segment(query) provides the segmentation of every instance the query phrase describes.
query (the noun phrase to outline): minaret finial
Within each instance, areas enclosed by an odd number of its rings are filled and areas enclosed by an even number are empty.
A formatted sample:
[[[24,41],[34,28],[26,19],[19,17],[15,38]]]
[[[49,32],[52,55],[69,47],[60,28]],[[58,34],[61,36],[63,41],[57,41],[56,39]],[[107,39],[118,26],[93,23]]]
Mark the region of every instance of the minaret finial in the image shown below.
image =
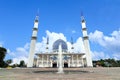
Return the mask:
[[[84,15],[83,17],[83,12],[81,10],[81,21],[84,22],[85,22]]]
[[[74,49],[73,44],[73,38],[71,36],[71,45],[72,45],[71,49]]]
[[[38,22],[39,18],[39,7],[37,13],[35,20],[35,22]]]
[[[83,12],[81,10],[81,18],[83,16]]]
[[[39,16],[39,9],[38,7],[37,14],[36,16]]]

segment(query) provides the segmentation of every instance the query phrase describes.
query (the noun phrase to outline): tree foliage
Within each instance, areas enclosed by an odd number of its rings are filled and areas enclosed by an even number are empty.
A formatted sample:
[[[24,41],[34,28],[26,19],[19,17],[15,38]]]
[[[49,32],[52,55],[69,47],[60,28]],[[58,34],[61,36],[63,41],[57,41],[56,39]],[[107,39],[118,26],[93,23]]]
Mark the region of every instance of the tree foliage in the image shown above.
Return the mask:
[[[7,65],[4,60],[7,50],[5,48],[1,47],[0,48],[0,67],[6,67]]]
[[[12,63],[12,59],[9,59],[5,61],[8,65]]]
[[[24,60],[21,60],[19,66],[20,67],[26,67]]]
[[[98,66],[105,67],[120,67],[120,60],[110,59],[105,59],[103,60],[102,58],[101,60],[93,61],[93,65],[94,67]]]

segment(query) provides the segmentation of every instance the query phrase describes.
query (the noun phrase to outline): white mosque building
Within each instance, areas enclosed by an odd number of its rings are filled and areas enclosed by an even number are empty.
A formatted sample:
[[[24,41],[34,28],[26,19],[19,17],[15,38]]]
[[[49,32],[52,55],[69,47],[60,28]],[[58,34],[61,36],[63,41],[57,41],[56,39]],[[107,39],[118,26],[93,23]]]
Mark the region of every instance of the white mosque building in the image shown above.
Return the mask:
[[[38,26],[39,20],[39,16],[37,15],[34,22],[33,32],[32,34],[30,48],[29,54],[27,67],[35,67],[33,66],[38,67],[57,67],[59,66],[58,62],[59,46],[60,44],[62,48],[62,67],[93,67],[92,60],[92,58],[90,52],[89,37],[88,38],[86,24],[83,14],[81,17],[82,30],[83,36],[83,41],[85,50],[86,51],[82,53],[68,52],[68,46],[66,42],[64,40],[60,39],[56,40],[53,44],[52,48],[52,52],[47,52],[47,50],[50,48],[48,47],[50,42],[49,42],[48,38],[46,43],[47,47],[46,45],[46,52],[43,52],[35,53],[35,46],[37,38]],[[70,48],[74,51],[73,49],[75,48],[72,46],[73,47]],[[37,57],[38,58],[34,58],[35,54]],[[71,43],[73,45],[73,42],[72,40]]]

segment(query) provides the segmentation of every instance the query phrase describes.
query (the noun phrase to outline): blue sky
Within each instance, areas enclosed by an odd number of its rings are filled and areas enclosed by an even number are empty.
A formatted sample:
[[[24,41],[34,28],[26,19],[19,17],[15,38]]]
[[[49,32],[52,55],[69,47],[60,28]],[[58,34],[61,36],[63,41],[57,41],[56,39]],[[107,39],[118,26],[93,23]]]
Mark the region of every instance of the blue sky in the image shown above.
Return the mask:
[[[99,56],[97,59],[102,58],[108,58],[106,57],[114,58],[116,57],[112,54],[118,55],[120,54],[118,46],[119,47],[120,45],[116,45],[119,43],[120,37],[118,34],[120,33],[120,10],[120,1],[118,0],[0,0],[0,44],[1,44],[6,48],[10,50],[8,55],[7,55],[6,59],[11,58],[15,58],[15,55],[14,57],[10,55],[9,54],[13,53],[17,55],[16,48],[25,46],[25,44],[30,42],[30,39],[31,35],[35,17],[37,13],[38,8],[39,10],[39,23],[38,42],[42,42],[44,37],[47,35],[46,30],[52,34],[52,32],[55,32],[56,34],[63,33],[69,43],[71,37],[72,35],[75,43],[79,37],[83,37],[82,36],[80,20],[80,16],[81,10],[84,14],[84,16],[86,20],[88,30],[88,34],[92,33],[91,34],[90,36],[94,36],[90,38],[91,47],[91,51],[97,55],[93,55],[95,56]],[[114,44],[114,47],[116,51],[107,49],[107,45],[111,40],[111,43],[114,43],[114,41],[118,41],[118,43]],[[98,38],[96,38],[95,34],[99,34],[102,37]],[[115,31],[116,31],[116,35],[110,35]],[[103,53],[103,57],[102,57],[98,55]],[[113,44],[110,45],[113,47]],[[107,54],[107,57],[104,56]],[[115,40],[112,39],[115,38]],[[120,59],[120,57],[117,58]],[[100,42],[102,41],[103,43]]]

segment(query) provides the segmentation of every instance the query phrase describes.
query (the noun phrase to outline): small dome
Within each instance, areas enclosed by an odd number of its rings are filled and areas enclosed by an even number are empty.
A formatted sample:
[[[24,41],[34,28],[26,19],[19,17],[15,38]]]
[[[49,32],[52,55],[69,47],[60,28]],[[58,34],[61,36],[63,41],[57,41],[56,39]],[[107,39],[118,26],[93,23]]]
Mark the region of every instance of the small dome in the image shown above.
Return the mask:
[[[68,50],[66,42],[61,39],[59,39],[55,41],[53,45],[53,50],[54,52],[58,52],[59,46],[61,43],[62,47],[62,51],[65,52]]]

